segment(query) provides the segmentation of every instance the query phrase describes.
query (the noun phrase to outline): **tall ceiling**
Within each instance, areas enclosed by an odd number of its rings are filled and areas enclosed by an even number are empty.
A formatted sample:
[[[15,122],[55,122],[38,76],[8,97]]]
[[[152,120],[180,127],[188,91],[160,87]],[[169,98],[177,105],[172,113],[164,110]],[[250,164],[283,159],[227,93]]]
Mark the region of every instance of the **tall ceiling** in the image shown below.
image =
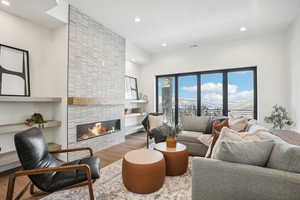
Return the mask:
[[[200,44],[205,42],[229,40],[246,37],[284,29],[288,26],[297,15],[300,15],[300,0],[198,0],[116,0],[70,0],[70,3],[111,29],[128,39],[136,45],[151,53],[159,53],[170,49],[188,47],[194,44]],[[249,30],[245,32],[239,32],[240,26],[244,26]],[[135,23],[133,19],[137,16],[141,18],[141,23]],[[168,47],[162,48],[161,43],[167,43]]]
[[[61,22],[50,16],[45,12],[48,11],[48,10],[57,6],[57,4],[56,0],[6,0],[10,2],[10,6],[6,6],[2,4],[0,4],[0,10],[2,10],[11,14],[18,16],[49,28],[55,28],[61,25],[62,22]]]
[[[54,15],[58,12],[66,12],[65,6],[62,3],[69,1],[70,3],[101,23],[127,39],[137,46],[153,54],[162,52],[178,48],[188,48],[192,45],[238,39],[259,35],[286,29],[290,24],[294,18],[300,15],[300,0],[57,0],[7,0],[11,2],[11,7],[6,7],[0,4],[0,9],[22,17],[43,25],[49,28],[54,28],[60,25],[61,22],[46,14],[46,11],[56,6],[58,1],[61,8],[54,10]],[[142,21],[139,23],[135,23],[134,18],[138,16]],[[239,32],[242,25],[248,29],[244,32]],[[167,43],[167,47],[162,47],[161,43]]]

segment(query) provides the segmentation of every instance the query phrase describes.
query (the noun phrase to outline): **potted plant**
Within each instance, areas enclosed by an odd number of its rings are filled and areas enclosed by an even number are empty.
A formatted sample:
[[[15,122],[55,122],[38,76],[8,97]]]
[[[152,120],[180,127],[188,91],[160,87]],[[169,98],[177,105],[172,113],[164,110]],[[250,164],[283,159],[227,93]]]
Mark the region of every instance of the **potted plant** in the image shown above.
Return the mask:
[[[158,129],[162,135],[167,137],[166,141],[168,149],[169,148],[176,148],[176,136],[181,133],[181,128],[180,128],[177,126],[174,127],[169,125],[165,123],[160,127]]]
[[[270,115],[271,116],[266,116],[264,120],[265,120],[266,123],[272,123],[273,125],[272,129],[274,130],[279,128],[280,130],[284,128],[286,126],[290,126],[294,123],[288,115],[288,113],[285,108],[276,104],[276,105],[273,106],[273,110]]]

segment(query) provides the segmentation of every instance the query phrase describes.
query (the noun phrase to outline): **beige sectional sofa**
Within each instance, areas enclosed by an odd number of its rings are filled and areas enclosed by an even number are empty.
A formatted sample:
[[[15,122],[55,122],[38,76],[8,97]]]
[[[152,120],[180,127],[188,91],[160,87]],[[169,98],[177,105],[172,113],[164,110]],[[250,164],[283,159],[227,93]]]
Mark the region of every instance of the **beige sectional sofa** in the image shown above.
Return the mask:
[[[192,163],[192,200],[223,200],[227,199],[234,200],[257,200],[300,200],[300,147],[291,145],[285,142],[278,137],[273,135],[261,126],[253,124],[248,131],[252,132],[256,130],[262,130],[258,132],[263,139],[274,141],[274,145],[267,162],[266,166],[257,166],[204,158],[198,157],[194,157]]]
[[[212,119],[211,117],[207,116],[182,116],[182,125],[183,131],[178,135],[177,140],[178,142],[186,145],[189,153],[191,155],[204,157],[208,149],[208,146],[200,141],[199,138],[202,135],[211,135],[212,129],[212,125],[214,120],[222,120],[228,118],[226,117],[220,117]]]

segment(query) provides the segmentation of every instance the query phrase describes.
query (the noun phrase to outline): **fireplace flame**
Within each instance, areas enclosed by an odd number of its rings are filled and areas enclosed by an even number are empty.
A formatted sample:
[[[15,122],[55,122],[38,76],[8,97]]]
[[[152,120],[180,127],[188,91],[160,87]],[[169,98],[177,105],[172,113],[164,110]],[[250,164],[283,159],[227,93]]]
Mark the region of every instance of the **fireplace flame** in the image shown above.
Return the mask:
[[[84,134],[79,138],[83,140],[98,136],[109,133],[111,133],[115,132],[115,127],[111,127],[111,130],[109,130],[109,128],[105,126],[104,126],[100,123],[96,123],[92,128],[88,128],[88,132]]]

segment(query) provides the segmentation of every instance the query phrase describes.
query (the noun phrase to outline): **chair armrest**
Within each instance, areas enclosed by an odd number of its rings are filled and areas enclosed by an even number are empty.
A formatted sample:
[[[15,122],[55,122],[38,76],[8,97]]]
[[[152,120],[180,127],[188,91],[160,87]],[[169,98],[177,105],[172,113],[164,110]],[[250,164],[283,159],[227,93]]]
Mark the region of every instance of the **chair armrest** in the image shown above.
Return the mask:
[[[256,199],[265,200],[298,200],[300,195],[300,174],[279,170],[243,164],[227,162],[218,160],[202,158],[194,158],[192,162],[192,200],[219,200],[224,199],[239,200],[237,199],[250,200]],[[217,193],[215,189],[217,189]]]
[[[21,170],[14,173],[14,175],[15,177],[29,175],[34,175],[46,173],[56,171],[56,172],[61,171],[68,171],[81,169],[85,170],[86,174],[87,174],[87,178],[90,179],[91,177],[91,172],[90,167],[86,164],[77,164],[79,165],[74,165],[64,166],[48,168],[44,168],[29,170]]]
[[[91,148],[87,147],[79,147],[81,148],[66,149],[62,150],[50,151],[50,153],[64,153],[68,152],[83,151],[88,150],[90,152],[90,156],[93,156],[93,150]]]

